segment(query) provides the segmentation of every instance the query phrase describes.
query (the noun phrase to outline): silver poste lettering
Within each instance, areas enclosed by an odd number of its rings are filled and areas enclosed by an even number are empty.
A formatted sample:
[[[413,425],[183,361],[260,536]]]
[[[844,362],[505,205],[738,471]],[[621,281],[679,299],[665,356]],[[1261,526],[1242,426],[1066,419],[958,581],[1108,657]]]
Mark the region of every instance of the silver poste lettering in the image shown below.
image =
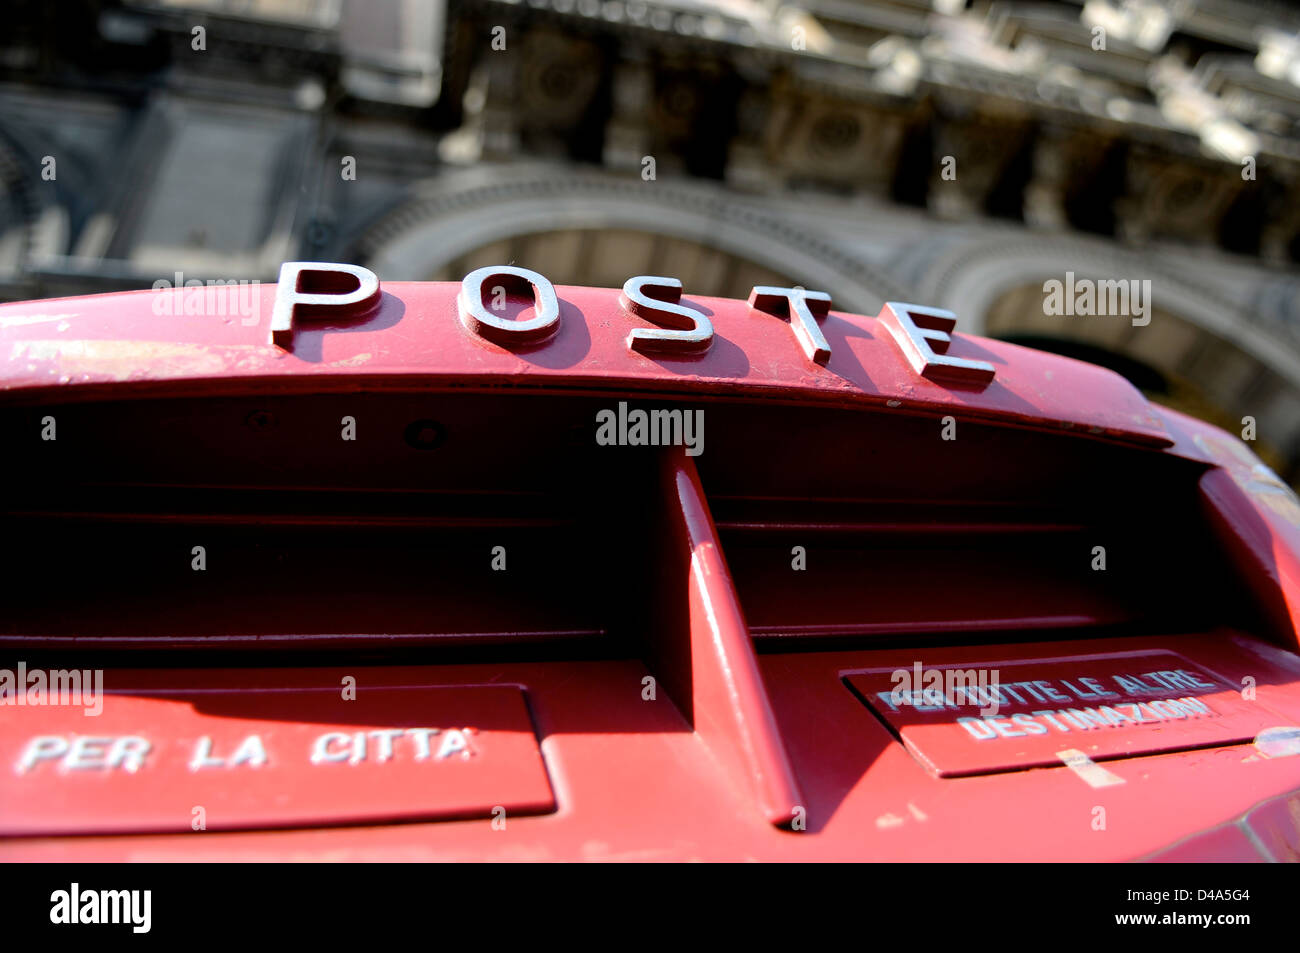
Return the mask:
[[[553,284],[542,274],[509,264],[482,267],[465,276],[457,301],[458,316],[466,331],[503,348],[541,345],[561,330],[560,304]],[[292,262],[282,265],[271,322],[272,343],[291,349],[295,318],[343,317],[375,306],[381,297],[379,277],[364,267],[340,263]],[[661,328],[632,328],[625,342],[630,351],[689,359],[707,353],[716,336],[705,312],[681,303],[682,282],[672,277],[639,275],[626,280],[620,296],[620,306],[627,314],[653,321]],[[918,376],[981,387],[996,376],[992,363],[948,355],[955,318],[950,311],[889,301],[877,317]],[[747,301],[754,313],[789,322],[796,342],[809,361],[820,366],[829,363],[833,349],[819,326],[830,314],[831,298],[828,293],[795,287],[754,286]],[[494,312],[484,304],[484,290],[494,281],[502,290],[507,286],[532,291],[534,317],[518,320]]]

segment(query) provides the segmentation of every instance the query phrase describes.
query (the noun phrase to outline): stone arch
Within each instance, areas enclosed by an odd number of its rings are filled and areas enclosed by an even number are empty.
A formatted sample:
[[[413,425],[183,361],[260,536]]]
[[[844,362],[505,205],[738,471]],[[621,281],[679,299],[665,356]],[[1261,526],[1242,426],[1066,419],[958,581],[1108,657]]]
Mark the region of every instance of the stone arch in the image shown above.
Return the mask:
[[[362,231],[348,255],[389,279],[457,279],[468,264],[506,263],[479,259],[515,252],[516,263],[552,275],[546,268],[565,270],[550,242],[604,251],[600,262],[626,260],[626,267],[595,269],[596,281],[579,272],[552,278],[558,282],[615,285],[666,258],[669,263],[658,272],[682,278],[688,293],[747,296],[747,282],[787,281],[830,293],[836,310],[876,314],[885,300],[907,295],[896,281],[822,236],[719,185],[673,181],[642,181],[636,174],[624,177],[530,165],[526,168],[483,167],[443,175],[417,188],[409,200]],[[733,278],[693,289],[686,274],[674,274],[672,261],[685,262],[712,255],[712,266],[732,269]]]
[[[1134,251],[1061,237],[1035,238],[1020,234],[1001,239],[985,237],[950,252],[921,278],[918,293],[926,303],[954,310],[964,331],[1026,343],[1111,366],[1143,388],[1151,398],[1240,433],[1244,416],[1256,418],[1259,440],[1256,451],[1293,481],[1300,477],[1300,345],[1286,328],[1260,319],[1210,285],[1173,271]],[[1045,281],[1063,279],[1068,271],[1078,278],[1151,280],[1150,324],[1137,327],[1127,318],[1050,315],[1044,312]]]

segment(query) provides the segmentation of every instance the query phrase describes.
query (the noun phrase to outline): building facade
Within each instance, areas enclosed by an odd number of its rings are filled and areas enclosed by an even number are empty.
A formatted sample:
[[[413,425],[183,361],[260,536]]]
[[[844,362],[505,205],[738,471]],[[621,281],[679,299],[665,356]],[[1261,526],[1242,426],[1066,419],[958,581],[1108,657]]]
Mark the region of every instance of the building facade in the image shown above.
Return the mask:
[[[274,279],[280,261],[306,259],[363,263],[387,280],[456,280],[479,265],[512,263],[540,271],[557,284],[618,286],[631,274],[675,275],[690,294],[745,297],[753,284],[797,284],[831,293],[835,309],[874,315],[887,299],[951,308],[964,330],[1036,345],[1114,367],[1153,397],[1239,432],[1253,427],[1257,451],[1295,484],[1300,468],[1300,9],[1280,0],[1102,0],[1010,3],[951,0],[429,0],[91,0],[55,5],[19,0],[0,39],[0,296],[8,300],[146,288],[180,280]]]

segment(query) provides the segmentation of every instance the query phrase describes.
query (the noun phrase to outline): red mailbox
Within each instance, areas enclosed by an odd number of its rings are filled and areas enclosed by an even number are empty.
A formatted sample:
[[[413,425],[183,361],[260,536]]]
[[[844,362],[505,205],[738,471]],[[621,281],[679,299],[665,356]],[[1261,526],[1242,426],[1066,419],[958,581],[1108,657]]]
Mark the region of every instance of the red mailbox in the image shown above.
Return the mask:
[[[481,268],[459,283],[385,283],[357,266],[291,262],[276,286],[211,285],[0,306],[0,432],[7,448],[2,524],[12,560],[0,614],[0,857],[7,859],[832,859],[965,860],[1294,859],[1300,855],[1300,503],[1243,443],[1216,428],[1152,404],[1112,371],[957,331],[951,312],[892,301],[875,318],[842,313],[819,291],[757,287],[746,301],[697,297],[671,277],[633,276],[621,290],[554,286],[541,274],[513,266]]]

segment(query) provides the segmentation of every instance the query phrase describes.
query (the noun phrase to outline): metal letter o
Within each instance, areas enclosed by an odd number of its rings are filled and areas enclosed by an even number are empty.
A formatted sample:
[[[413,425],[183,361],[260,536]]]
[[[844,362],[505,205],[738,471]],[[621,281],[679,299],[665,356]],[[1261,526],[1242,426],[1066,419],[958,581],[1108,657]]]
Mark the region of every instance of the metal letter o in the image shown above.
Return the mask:
[[[547,339],[557,331],[559,326],[559,307],[554,287],[543,275],[528,269],[505,265],[479,268],[464,277],[458,300],[458,309],[462,323],[470,331],[490,341],[505,346],[535,343]],[[483,286],[491,279],[509,277],[526,281],[532,288],[536,316],[526,321],[511,321],[490,313],[483,303]]]

